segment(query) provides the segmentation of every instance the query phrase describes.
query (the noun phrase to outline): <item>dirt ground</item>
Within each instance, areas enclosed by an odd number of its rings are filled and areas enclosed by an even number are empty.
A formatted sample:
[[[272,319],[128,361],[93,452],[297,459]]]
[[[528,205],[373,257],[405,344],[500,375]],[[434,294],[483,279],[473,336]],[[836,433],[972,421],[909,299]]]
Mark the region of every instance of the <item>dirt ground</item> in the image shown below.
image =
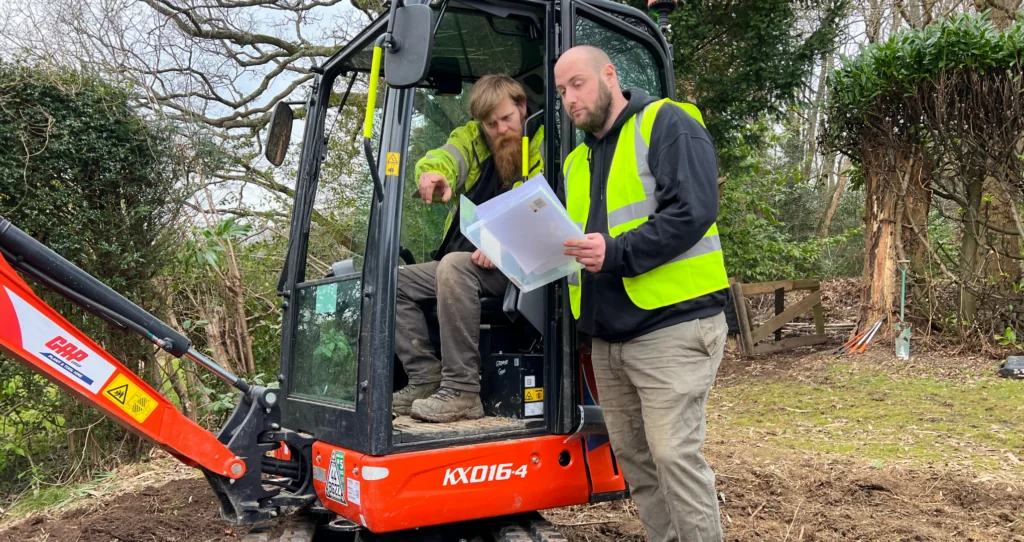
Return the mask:
[[[754,460],[732,441],[727,452],[721,442],[709,443],[707,455],[717,473],[726,541],[1016,541],[1024,541],[1024,491],[1014,483],[936,470],[877,469],[846,458],[813,456]],[[113,499],[87,503],[57,516],[39,515],[22,521],[0,533],[0,542],[55,541],[84,542],[124,542],[163,541],[217,542],[238,541],[249,529],[234,529],[219,518],[217,504],[204,479],[188,478],[134,490]],[[620,502],[548,511],[545,515],[574,542],[643,541],[645,537],[632,502]]]
[[[853,456],[772,449],[756,438],[740,434],[725,435],[711,433],[704,452],[715,471],[727,541],[1001,541],[1024,542],[1024,464],[997,472],[981,472],[950,464],[924,465],[894,462],[882,464]],[[204,480],[179,468],[164,476],[152,476],[142,485],[120,489],[121,495],[96,496],[71,509],[35,515],[0,529],[0,542],[51,541],[89,542],[238,541],[249,529],[234,529],[219,518],[217,503]],[[628,501],[548,511],[544,514],[574,542],[640,541],[645,539],[634,505]],[[831,346],[747,360],[730,354],[723,363],[716,386],[733,386],[753,378],[812,379],[829,362]],[[856,359],[857,366],[887,366],[890,371],[912,373],[926,364],[931,373],[955,378],[964,368],[992,366],[991,359],[924,356],[896,367],[889,352],[869,353]]]
[[[726,540],[731,542],[772,541],[1024,541],[1024,492],[1013,484],[930,470],[875,469],[844,458],[812,456],[754,462],[732,443],[730,453],[710,445],[707,455],[715,470]],[[597,506],[550,511],[548,515],[572,541],[601,542],[646,540],[632,503],[607,503]]]
[[[89,542],[196,541],[224,541],[235,540],[248,531],[237,533],[219,517],[219,507],[204,478],[189,478],[176,480],[127,492],[113,498],[94,503],[84,503],[80,506],[55,517],[41,515],[29,518],[0,533],[0,542],[47,541]]]

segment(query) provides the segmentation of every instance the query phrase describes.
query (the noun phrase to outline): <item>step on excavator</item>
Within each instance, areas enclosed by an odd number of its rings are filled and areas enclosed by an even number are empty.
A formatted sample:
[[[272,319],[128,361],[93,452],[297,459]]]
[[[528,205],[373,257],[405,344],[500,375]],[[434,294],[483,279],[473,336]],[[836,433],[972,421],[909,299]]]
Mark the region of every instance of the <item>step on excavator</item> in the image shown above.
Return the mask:
[[[651,0],[648,7],[660,16],[658,25],[643,11],[607,0],[396,0],[345,47],[319,66],[306,102],[288,249],[278,286],[283,311],[279,385],[270,387],[246,383],[194,348],[190,340],[0,217],[0,350],[204,474],[228,523],[256,526],[249,540],[399,540],[559,540],[563,537],[538,514],[541,510],[627,498],[628,490],[608,442],[586,343],[576,336],[564,279],[524,293],[511,285],[503,297],[482,297],[480,341],[483,419],[445,424],[424,423],[392,414],[392,394],[408,381],[394,354],[397,267],[430,259],[440,243],[449,206],[416,202],[415,163],[430,150],[443,146],[452,130],[468,121],[466,100],[473,83],[487,73],[508,73],[526,88],[529,117],[523,143],[543,124],[544,176],[560,194],[560,160],[583,139],[558,102],[553,83],[554,60],[572,45],[595,44],[609,53],[624,88],[641,87],[653,96],[675,98],[671,53],[665,35],[674,0]],[[174,357],[190,359],[239,391],[239,403],[217,435],[181,414],[170,402],[37,296],[22,275],[65,297],[118,328],[137,333]],[[348,97],[357,81],[367,98],[361,146],[367,169],[346,216],[353,217],[344,236],[318,218],[338,215],[337,200],[318,193],[345,183],[338,162],[351,163],[356,136],[337,129]],[[288,152],[295,115],[289,102],[275,106],[265,140],[267,161],[280,166]],[[438,351],[436,306],[423,305],[434,350]],[[383,104],[377,103],[379,81],[383,83]]]

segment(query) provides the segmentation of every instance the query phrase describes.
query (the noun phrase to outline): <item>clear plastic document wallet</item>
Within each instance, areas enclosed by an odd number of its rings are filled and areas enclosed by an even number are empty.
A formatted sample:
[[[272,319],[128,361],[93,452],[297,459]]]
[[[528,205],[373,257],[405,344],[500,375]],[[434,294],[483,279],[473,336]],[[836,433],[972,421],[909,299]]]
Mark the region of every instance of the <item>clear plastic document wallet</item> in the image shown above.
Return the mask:
[[[578,225],[573,222],[543,176],[537,175],[520,186],[477,206],[462,195],[460,201],[460,227],[463,234],[523,292],[531,291],[584,268],[572,257],[564,255],[564,241],[571,239],[582,239],[586,237]]]

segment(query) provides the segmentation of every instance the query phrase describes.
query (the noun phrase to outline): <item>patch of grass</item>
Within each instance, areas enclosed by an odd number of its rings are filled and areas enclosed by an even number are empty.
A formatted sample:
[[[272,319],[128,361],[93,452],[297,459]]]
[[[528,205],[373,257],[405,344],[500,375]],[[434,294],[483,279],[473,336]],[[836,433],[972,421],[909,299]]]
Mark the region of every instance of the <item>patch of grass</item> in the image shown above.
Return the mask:
[[[102,495],[103,491],[116,477],[116,473],[100,473],[96,478],[86,483],[67,486],[41,486],[27,492],[14,502],[6,515],[5,519],[12,519],[21,517],[44,510],[56,510],[87,497],[98,497]]]
[[[47,488],[41,488],[27,493],[15,502],[11,507],[8,515],[12,517],[21,517],[54,506],[58,506],[64,503],[71,501],[72,489],[69,487],[51,487]]]
[[[773,447],[806,451],[851,454],[878,462],[907,461],[922,463],[958,463],[986,470],[1013,464],[1024,451],[1024,383],[975,373],[956,380],[940,379],[929,375],[893,374],[877,368],[862,369],[842,364],[831,364],[823,374],[803,379],[763,379],[743,381],[728,387],[714,388],[708,407],[709,433],[717,433],[725,438],[735,434],[754,437]]]

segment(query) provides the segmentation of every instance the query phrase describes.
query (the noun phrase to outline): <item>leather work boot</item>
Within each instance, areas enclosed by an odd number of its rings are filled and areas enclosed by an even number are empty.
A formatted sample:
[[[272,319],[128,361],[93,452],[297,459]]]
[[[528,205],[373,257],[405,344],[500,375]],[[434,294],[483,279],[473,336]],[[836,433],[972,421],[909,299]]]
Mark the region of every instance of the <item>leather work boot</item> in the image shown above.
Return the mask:
[[[420,384],[410,384],[393,394],[393,412],[398,415],[402,416],[406,416],[410,415],[412,405],[415,400],[428,398],[437,391],[440,386],[440,382]]]
[[[440,387],[437,392],[428,398],[414,401],[412,405],[411,417],[417,420],[438,423],[447,423],[462,420],[470,420],[482,418],[484,414],[479,393],[467,392],[445,387]]]

